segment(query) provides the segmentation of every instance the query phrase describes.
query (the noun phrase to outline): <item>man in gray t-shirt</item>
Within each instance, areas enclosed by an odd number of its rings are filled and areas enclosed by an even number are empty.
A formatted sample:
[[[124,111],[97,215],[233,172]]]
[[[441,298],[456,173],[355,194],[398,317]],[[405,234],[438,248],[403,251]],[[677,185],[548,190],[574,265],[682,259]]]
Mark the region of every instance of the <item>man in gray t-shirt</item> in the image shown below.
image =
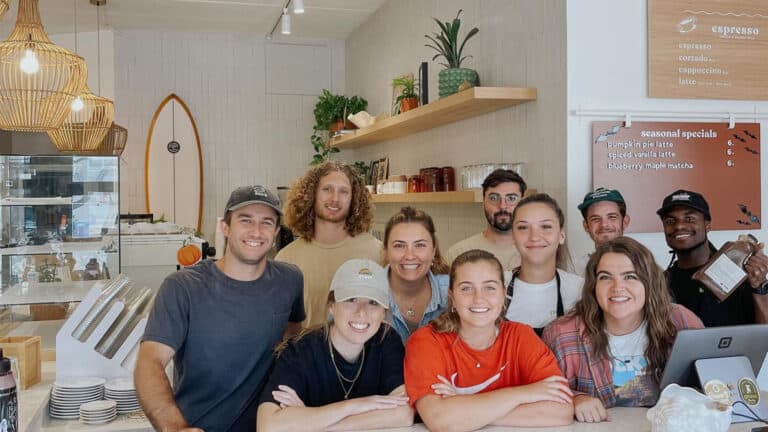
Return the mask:
[[[160,287],[146,327],[135,372],[136,389],[143,408],[156,430],[254,431],[257,398],[271,364],[273,347],[286,335],[297,332],[305,316],[303,304],[303,277],[295,266],[271,261],[266,258],[279,229],[281,212],[279,200],[262,185],[237,188],[228,201],[221,228],[227,239],[224,256],[216,262],[208,260],[170,275]],[[173,391],[163,370],[172,357],[175,366]]]

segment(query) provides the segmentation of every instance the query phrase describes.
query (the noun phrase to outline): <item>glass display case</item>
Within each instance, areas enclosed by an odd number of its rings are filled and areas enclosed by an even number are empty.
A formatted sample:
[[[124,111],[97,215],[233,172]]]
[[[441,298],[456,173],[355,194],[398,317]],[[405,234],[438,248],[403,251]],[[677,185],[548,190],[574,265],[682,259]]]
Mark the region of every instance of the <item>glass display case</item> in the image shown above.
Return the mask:
[[[0,155],[0,306],[58,304],[80,301],[97,280],[105,279],[120,272],[119,218],[119,159],[114,156],[87,156],[65,155],[43,156]],[[49,308],[30,306],[31,320],[46,319],[44,315],[52,313]]]

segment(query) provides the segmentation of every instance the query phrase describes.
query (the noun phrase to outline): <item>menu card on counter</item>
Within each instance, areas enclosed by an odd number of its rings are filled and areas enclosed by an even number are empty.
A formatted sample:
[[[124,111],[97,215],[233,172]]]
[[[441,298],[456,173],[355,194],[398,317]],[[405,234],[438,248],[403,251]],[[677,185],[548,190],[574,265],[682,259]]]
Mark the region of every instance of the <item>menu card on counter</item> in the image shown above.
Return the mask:
[[[663,232],[660,219],[655,212],[660,207],[664,197],[678,189],[684,189],[702,193],[709,203],[712,217],[712,230],[742,230],[761,229],[761,214],[760,123],[736,123],[734,129],[729,129],[728,123],[660,122],[633,122],[630,128],[624,127],[623,122],[593,121],[593,188],[604,187],[619,189],[627,203],[627,211],[631,218],[627,232]]]
[[[690,98],[768,100],[768,4],[767,0],[648,0],[648,56],[649,96],[660,98]]]

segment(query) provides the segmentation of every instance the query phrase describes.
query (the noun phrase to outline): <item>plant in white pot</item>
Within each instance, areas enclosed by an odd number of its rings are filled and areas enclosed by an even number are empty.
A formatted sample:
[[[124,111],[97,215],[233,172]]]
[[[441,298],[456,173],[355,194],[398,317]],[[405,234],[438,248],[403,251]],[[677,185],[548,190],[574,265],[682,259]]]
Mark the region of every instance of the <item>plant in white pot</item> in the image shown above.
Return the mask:
[[[460,9],[452,22],[442,22],[436,18],[432,17],[440,28],[441,32],[424,36],[432,42],[425,45],[439,52],[432,59],[433,61],[440,57],[444,58],[446,62],[441,64],[447,67],[439,72],[438,77],[439,97],[444,97],[456,93],[463,82],[468,82],[470,87],[478,85],[478,76],[475,70],[461,67],[462,61],[471,56],[462,56],[464,47],[468,40],[479,32],[477,27],[471,29],[459,45],[458,39],[461,22],[459,16],[463,10]]]

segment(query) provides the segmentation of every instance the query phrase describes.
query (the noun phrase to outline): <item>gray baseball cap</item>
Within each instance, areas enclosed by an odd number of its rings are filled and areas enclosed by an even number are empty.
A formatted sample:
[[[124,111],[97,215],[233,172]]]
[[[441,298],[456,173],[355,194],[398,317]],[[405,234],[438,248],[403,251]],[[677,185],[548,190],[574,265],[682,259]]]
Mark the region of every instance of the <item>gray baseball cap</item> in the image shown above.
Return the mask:
[[[387,275],[382,267],[373,261],[364,259],[352,259],[347,261],[339,267],[335,273],[331,283],[330,290],[334,292],[334,297],[336,302],[340,302],[352,298],[367,298],[375,301],[386,309],[389,308],[389,301]]]
[[[252,204],[263,204],[275,210],[280,215],[282,215],[280,199],[264,186],[257,185],[239,187],[232,192],[226,204],[225,212],[236,210]]]

